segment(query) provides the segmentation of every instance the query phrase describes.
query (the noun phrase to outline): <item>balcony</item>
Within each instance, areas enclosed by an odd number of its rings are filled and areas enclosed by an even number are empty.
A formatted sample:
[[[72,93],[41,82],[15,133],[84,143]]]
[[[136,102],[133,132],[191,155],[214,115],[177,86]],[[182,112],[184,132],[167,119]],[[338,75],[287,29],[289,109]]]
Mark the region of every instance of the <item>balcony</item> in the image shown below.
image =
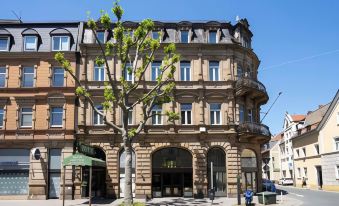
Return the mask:
[[[244,123],[240,123],[238,127],[239,136],[239,140],[242,141],[251,141],[255,139],[256,140],[263,143],[269,141],[271,137],[271,134],[268,126],[259,123],[247,122],[242,122]]]
[[[236,82],[236,94],[237,96],[248,95],[255,99],[257,99],[257,101],[263,104],[265,104],[268,100],[269,99],[268,96],[265,86],[260,82],[251,78],[245,77],[240,77]]]

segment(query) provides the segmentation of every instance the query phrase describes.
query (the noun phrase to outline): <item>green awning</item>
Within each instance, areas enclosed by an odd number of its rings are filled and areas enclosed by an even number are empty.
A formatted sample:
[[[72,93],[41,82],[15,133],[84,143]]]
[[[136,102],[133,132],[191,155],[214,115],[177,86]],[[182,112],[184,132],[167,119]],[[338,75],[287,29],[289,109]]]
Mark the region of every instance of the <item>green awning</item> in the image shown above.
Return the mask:
[[[63,160],[63,166],[93,166],[106,167],[106,162],[100,159],[90,157],[85,155],[81,153],[77,153],[68,157]]]

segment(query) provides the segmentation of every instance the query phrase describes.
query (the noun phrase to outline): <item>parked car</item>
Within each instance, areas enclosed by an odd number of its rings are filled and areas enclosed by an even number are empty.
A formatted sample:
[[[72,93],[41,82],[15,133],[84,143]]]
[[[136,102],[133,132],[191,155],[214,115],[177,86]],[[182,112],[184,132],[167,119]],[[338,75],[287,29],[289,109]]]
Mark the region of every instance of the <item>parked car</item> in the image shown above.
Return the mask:
[[[263,191],[267,191],[274,192],[276,191],[275,185],[274,184],[271,180],[263,179],[262,182],[262,187]]]
[[[280,179],[278,184],[281,185],[293,185],[293,179],[291,178],[282,178]]]

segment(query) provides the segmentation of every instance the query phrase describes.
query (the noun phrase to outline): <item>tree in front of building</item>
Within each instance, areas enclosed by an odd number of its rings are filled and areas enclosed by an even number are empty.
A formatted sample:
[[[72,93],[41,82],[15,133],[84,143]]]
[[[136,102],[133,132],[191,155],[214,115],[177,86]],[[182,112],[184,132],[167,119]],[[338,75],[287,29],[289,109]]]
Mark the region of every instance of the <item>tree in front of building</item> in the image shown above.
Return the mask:
[[[55,58],[76,82],[77,86],[75,93],[81,98],[85,99],[96,113],[102,116],[103,122],[110,127],[119,132],[121,136],[124,150],[126,154],[125,165],[125,176],[124,205],[133,205],[132,186],[132,144],[138,136],[143,130],[146,123],[150,118],[162,115],[167,115],[170,122],[178,119],[178,114],[172,111],[166,111],[162,113],[152,112],[153,108],[172,101],[172,92],[175,86],[174,77],[174,73],[176,69],[175,64],[179,61],[180,57],[176,52],[175,44],[160,45],[160,34],[158,39],[153,39],[150,35],[154,29],[154,24],[152,20],[148,19],[141,21],[133,31],[125,27],[121,19],[124,12],[119,4],[115,1],[112,11],[117,21],[113,23],[109,14],[103,11],[98,22],[91,19],[88,20],[87,27],[91,29],[101,50],[101,55],[97,57],[95,61],[96,65],[104,67],[107,74],[108,79],[105,83],[103,94],[104,99],[101,103],[103,110],[97,108],[90,89],[88,85],[80,80],[75,73],[75,69],[72,69],[69,61],[65,58],[63,53],[56,53]],[[157,74],[153,86],[146,88],[145,74],[154,60],[156,51],[158,55],[163,57],[161,65],[156,73]],[[137,106],[141,108],[141,114],[142,120],[132,127],[128,124],[129,111],[132,111]],[[115,108],[119,108],[122,112],[122,123],[118,124],[112,121],[108,118],[108,112]],[[100,29],[112,33],[115,41],[111,42],[102,43],[98,37],[97,32]],[[116,57],[120,62],[121,68],[116,70],[110,67],[108,60]],[[121,71],[121,78],[117,79],[116,71]],[[163,52],[158,50],[163,49]]]

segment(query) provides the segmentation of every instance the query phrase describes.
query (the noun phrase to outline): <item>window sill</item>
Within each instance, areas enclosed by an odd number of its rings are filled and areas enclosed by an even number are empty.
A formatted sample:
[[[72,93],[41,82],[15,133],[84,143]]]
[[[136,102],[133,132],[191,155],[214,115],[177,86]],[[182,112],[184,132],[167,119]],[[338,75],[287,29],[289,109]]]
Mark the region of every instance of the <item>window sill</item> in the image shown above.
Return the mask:
[[[20,126],[20,129],[31,129],[33,127],[31,126]]]
[[[50,128],[63,128],[63,125],[56,125],[54,126],[50,126]]]

